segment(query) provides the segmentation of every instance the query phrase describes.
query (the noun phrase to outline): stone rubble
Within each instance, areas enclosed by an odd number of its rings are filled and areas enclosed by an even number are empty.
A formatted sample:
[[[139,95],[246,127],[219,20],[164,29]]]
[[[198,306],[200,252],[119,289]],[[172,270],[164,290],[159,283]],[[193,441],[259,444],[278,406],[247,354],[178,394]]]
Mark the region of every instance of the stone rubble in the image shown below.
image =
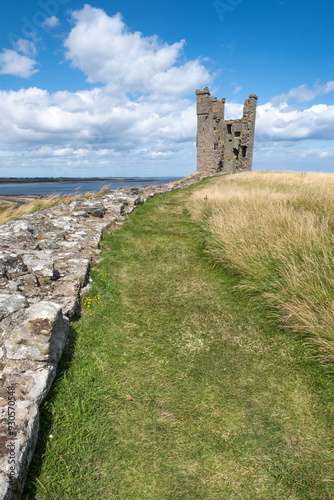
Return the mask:
[[[69,319],[80,315],[80,297],[90,293],[93,287],[88,283],[90,266],[99,261],[99,244],[104,229],[112,223],[121,225],[126,216],[150,197],[187,186],[201,179],[205,175],[199,175],[176,185],[170,184],[140,188],[119,188],[97,198],[76,200],[69,204],[61,204],[51,209],[23,216],[0,227],[0,376],[1,380],[0,393],[0,500],[7,500],[20,497],[37,440],[39,424],[39,406],[46,396],[55,377],[58,362],[66,345],[69,329]]]

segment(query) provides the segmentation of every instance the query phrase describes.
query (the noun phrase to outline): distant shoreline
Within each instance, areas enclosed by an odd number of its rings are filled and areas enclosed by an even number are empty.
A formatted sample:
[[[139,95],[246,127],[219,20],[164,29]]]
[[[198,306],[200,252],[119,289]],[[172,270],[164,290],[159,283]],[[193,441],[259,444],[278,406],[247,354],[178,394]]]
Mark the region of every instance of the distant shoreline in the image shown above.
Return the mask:
[[[103,181],[110,182],[121,181],[125,180],[128,182],[135,182],[139,180],[144,181],[147,179],[151,181],[160,179],[162,178],[156,177],[5,177],[0,179],[0,184],[17,184],[40,183],[51,183],[82,182],[86,182]],[[164,178],[168,179],[169,177],[167,176]]]
[[[167,176],[165,177],[147,177],[143,178],[139,177],[66,177],[36,177],[32,178],[24,177],[0,178],[0,196],[14,196],[18,197],[45,196],[63,196],[89,192],[97,192],[107,187],[111,190],[115,190],[121,187],[142,187],[150,185],[154,185],[167,184],[171,182],[179,180],[180,178]]]
[[[18,206],[27,204],[33,202],[34,200],[46,198],[48,196],[46,195],[21,195],[23,194],[14,195],[8,194],[10,195],[0,195],[0,206],[2,202],[3,203],[16,203]]]

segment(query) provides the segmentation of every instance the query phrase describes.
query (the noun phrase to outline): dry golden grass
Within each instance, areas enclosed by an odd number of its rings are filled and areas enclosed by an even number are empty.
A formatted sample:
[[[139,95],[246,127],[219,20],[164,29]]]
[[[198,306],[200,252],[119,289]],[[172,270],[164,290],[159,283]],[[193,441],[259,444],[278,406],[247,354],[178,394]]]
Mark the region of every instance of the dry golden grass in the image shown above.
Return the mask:
[[[172,184],[175,186],[177,186],[182,183],[186,181],[190,180],[199,175],[198,172],[195,172],[177,181],[174,181]]]
[[[91,192],[70,196],[61,196],[53,195],[35,199],[32,202],[19,206],[15,203],[5,202],[0,204],[0,225],[6,224],[8,222],[24,215],[29,214],[51,208],[62,203],[70,203],[75,200],[84,200],[99,197],[105,195],[109,190],[109,186],[104,186],[98,193]]]
[[[250,172],[216,179],[211,185],[194,192],[188,207],[194,219],[202,223],[206,231],[206,242],[208,250],[215,261],[221,263],[232,272],[240,276],[240,287],[253,295],[261,294],[265,303],[274,309],[284,326],[311,338],[327,361],[334,362],[334,174],[306,174],[281,172]]]
[[[18,205],[14,202],[4,201],[0,201],[0,214],[2,213],[10,208],[16,208],[17,206]]]
[[[4,209],[0,216],[0,225],[6,224],[9,221],[22,216],[28,214],[50,208],[56,205],[61,203],[70,201],[70,197],[66,197],[48,196],[50,197],[40,198],[36,199],[29,203],[18,206],[15,204],[11,204],[8,208]]]

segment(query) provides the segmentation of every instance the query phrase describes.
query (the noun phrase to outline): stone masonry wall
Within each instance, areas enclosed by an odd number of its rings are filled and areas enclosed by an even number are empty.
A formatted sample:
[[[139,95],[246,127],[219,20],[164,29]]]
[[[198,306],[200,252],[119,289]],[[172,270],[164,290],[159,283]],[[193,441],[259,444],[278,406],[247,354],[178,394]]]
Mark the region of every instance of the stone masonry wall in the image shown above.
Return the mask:
[[[101,252],[98,248],[104,228],[113,223],[121,227],[125,218],[138,206],[152,196],[176,189],[174,183],[144,188],[120,188],[96,199],[75,201],[70,204],[62,204],[54,208],[22,217],[0,227],[0,449],[0,500],[16,499],[20,497],[37,440],[39,424],[39,407],[48,392],[56,374],[57,365],[67,342],[70,318],[80,315],[80,297],[91,290],[89,283],[89,270],[91,265],[99,262]],[[205,176],[199,175],[178,184],[177,188],[185,187]]]

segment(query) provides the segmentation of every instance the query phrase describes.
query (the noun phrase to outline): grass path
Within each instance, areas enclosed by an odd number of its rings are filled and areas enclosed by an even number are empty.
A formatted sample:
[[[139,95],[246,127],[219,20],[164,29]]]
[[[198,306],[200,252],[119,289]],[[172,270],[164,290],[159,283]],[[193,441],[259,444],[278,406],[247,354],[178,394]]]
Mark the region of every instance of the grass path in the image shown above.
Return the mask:
[[[123,228],[104,237],[105,257],[99,268],[93,271],[94,291],[85,302],[83,318],[72,326],[71,341],[60,364],[58,377],[43,407],[40,438],[30,471],[24,498],[80,500],[99,499],[141,500],[300,499],[329,499],[334,498],[332,429],[330,418],[330,398],[334,395],[328,374],[298,340],[280,331],[266,319],[265,313],[249,304],[239,291],[233,290],[234,280],[209,263],[201,244],[199,230],[189,219],[184,207],[192,187],[150,200],[133,214]]]

